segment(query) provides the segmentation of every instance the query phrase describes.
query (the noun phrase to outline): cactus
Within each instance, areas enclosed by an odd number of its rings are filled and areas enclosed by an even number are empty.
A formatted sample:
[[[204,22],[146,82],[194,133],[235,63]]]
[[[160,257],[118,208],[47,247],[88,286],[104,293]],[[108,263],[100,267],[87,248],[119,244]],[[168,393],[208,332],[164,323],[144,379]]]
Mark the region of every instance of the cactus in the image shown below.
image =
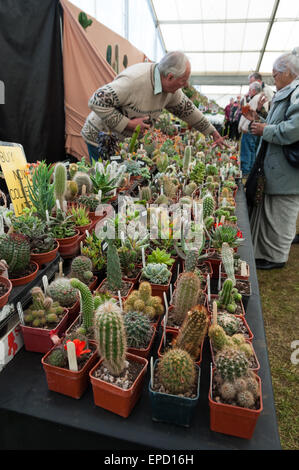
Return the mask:
[[[78,193],[78,187],[76,182],[74,181],[67,181],[66,189],[65,198],[67,201],[73,201],[76,197]]]
[[[190,182],[189,184],[185,186],[184,190],[184,194],[187,196],[191,196],[193,192],[197,189],[197,184],[194,182]]]
[[[230,336],[234,335],[239,329],[239,324],[238,319],[234,316],[230,314],[222,313],[224,314],[219,315],[217,320],[219,325],[223,328],[226,334]]]
[[[231,279],[227,278],[224,282],[221,290],[219,293],[217,303],[217,307],[226,309],[229,313],[235,313],[237,307],[236,303],[237,301],[241,301],[242,297],[242,295],[238,293],[237,289],[233,287],[233,282]]]
[[[89,209],[90,212],[95,212],[100,203],[99,198],[94,194],[90,194],[92,195],[80,195],[80,197],[78,199],[78,204],[83,206]]]
[[[196,371],[194,362],[190,356],[186,351],[177,348],[166,352],[162,357],[158,363],[157,370],[158,379],[164,387],[167,392],[173,394],[181,394],[190,390],[194,384]]]
[[[77,290],[71,284],[69,279],[61,277],[51,282],[47,289],[47,295],[52,298],[56,302],[57,302],[62,306],[68,308],[73,306],[79,298]]]
[[[31,291],[32,298],[32,302],[29,307],[25,310],[24,315],[24,319],[26,324],[30,324],[34,327],[45,327],[48,325],[60,323],[61,317],[64,313],[64,308],[60,306],[58,302],[53,302],[53,299],[46,297],[40,287],[35,286]]]
[[[160,194],[162,195],[159,195],[157,199],[155,200],[155,204],[161,205],[164,204],[168,205],[170,201],[168,197],[164,194]]]
[[[153,332],[152,326],[149,318],[143,315],[139,312],[128,312],[124,317],[124,323],[126,331],[127,343],[128,347],[133,348],[142,349],[140,348],[146,349],[152,336]]]
[[[224,350],[226,346],[227,347],[228,347],[232,345],[232,341],[230,341],[230,338],[226,334],[222,326],[221,326],[217,324],[212,324],[209,328],[209,329],[208,333],[210,338],[213,349],[216,351]]]
[[[199,297],[201,293],[201,282],[199,278],[195,273],[189,272],[185,272],[181,274],[178,280],[174,295],[174,318],[177,324],[182,324],[183,321],[188,311],[193,307],[198,304]]]
[[[89,194],[92,192],[93,185],[90,177],[88,174],[81,171],[78,171],[73,178],[73,181],[75,181],[77,185],[78,189],[78,194],[81,195],[83,186],[85,186],[86,190],[86,193]]]
[[[138,290],[134,290],[128,297],[124,305],[124,311],[127,313],[131,311],[136,311],[152,319],[163,314],[164,310],[162,299],[158,296],[152,296],[152,291],[151,284],[145,281],[141,282]]]
[[[5,261],[7,263],[10,276],[12,278],[14,274],[18,275],[23,274],[30,263],[30,243],[28,238],[24,235],[17,233],[12,233],[8,234],[4,234],[0,236],[0,259]]]
[[[62,368],[66,367],[67,363],[67,354],[64,348],[61,347],[57,347],[50,353],[47,359],[48,363],[53,366]]]
[[[152,196],[152,194],[150,186],[145,186],[140,189],[140,191],[139,196],[140,200],[150,201]]]
[[[215,209],[215,201],[213,196],[209,193],[207,193],[203,198],[203,219],[213,216]]]
[[[194,272],[197,266],[198,260],[198,251],[196,250],[188,250],[186,254],[185,263],[185,271],[188,272]]]
[[[126,68],[127,68],[128,64],[128,58],[126,54],[125,54],[123,58],[123,67]]]
[[[108,45],[106,51],[106,60],[111,66],[112,54],[112,46],[110,45]]]
[[[194,307],[188,312],[186,317],[180,329],[179,330],[177,338],[176,338],[173,346],[187,351],[194,360],[198,358],[200,353],[200,349],[207,331],[208,323],[208,316],[206,308],[203,306],[199,305]]]
[[[244,353],[234,349],[226,349],[217,353],[215,361],[216,370],[219,373],[223,380],[234,381],[238,377],[245,376],[248,372],[249,368],[249,364],[247,359]]]
[[[70,163],[69,168],[69,174],[71,179],[73,179],[74,176],[78,170],[78,165],[75,163]]]
[[[254,396],[253,395],[249,390],[245,390],[238,393],[237,398],[238,405],[245,408],[251,408],[254,406],[255,402]]]
[[[185,148],[184,152],[183,163],[183,171],[184,173],[188,173],[189,167],[191,162],[192,152],[192,146],[188,145]]]
[[[99,353],[104,360],[104,364],[112,375],[117,376],[124,370],[126,363],[127,344],[123,316],[117,305],[111,302],[105,302],[95,311],[95,336],[99,349]]]
[[[93,276],[92,267],[93,269],[92,262],[88,257],[84,256],[80,255],[82,256],[78,256],[72,260],[71,267],[70,277],[79,279],[81,281],[86,284],[88,284],[91,280]]]
[[[228,381],[226,381],[221,385],[219,390],[220,394],[224,400],[232,400],[235,398],[236,394],[236,389],[233,383]]]
[[[227,243],[223,243],[222,245],[221,252],[222,264],[223,262],[224,269],[229,279],[231,279],[234,287],[236,283],[235,275],[234,262],[234,257],[233,250]]]
[[[70,280],[71,287],[79,291],[81,295],[81,307],[83,332],[87,333],[93,324],[94,306],[94,302],[92,294],[88,286],[78,279],[74,278]]]
[[[163,285],[167,284],[169,280],[171,275],[171,271],[168,269],[166,264],[162,263],[149,263],[143,268],[142,273],[143,278],[147,279],[150,283],[155,284]]]
[[[163,192],[167,198],[174,199],[177,193],[178,187],[174,182],[171,177],[165,175],[162,179]]]
[[[166,152],[157,151],[156,155],[155,155],[154,159],[156,163],[157,168],[160,173],[164,173],[166,171],[169,164],[169,160],[168,156]]]
[[[108,240],[107,261],[107,282],[109,290],[112,292],[120,290],[122,285],[122,277],[120,261],[117,249],[115,245],[112,240]]]
[[[129,153],[133,153],[135,151],[136,143],[140,133],[141,128],[139,124],[136,127],[130,140],[129,149]]]
[[[83,27],[85,31],[87,27],[91,26],[91,25],[93,21],[87,17],[86,13],[81,11],[78,16],[78,20],[82,27]]]
[[[67,188],[67,172],[66,168],[64,164],[60,162],[58,162],[55,167],[54,174],[54,189],[55,199],[59,201],[59,204],[62,211],[64,209],[63,205],[65,200],[65,195]]]

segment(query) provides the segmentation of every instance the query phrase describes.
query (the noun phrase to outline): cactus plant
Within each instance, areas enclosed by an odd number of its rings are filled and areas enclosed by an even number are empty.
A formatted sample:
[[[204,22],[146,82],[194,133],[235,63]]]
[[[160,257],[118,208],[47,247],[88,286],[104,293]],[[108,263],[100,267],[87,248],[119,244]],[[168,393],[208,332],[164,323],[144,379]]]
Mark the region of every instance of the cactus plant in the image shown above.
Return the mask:
[[[55,165],[54,174],[54,187],[55,199],[58,200],[61,209],[63,210],[64,208],[65,195],[67,188],[67,172],[66,168],[64,164],[60,162],[59,162]]]
[[[52,298],[56,302],[58,302],[62,306],[68,308],[73,306],[79,298],[77,289],[71,286],[70,279],[61,277],[51,282],[48,287],[46,292],[48,296]]]
[[[198,305],[189,310],[174,342],[173,347],[179,348],[187,351],[194,360],[198,358],[200,353],[200,349],[207,331],[208,325],[208,315],[205,306]]]
[[[236,282],[235,276],[234,259],[233,249],[226,242],[222,244],[221,251],[221,256],[224,269],[229,279],[231,279],[233,283],[233,286],[235,286]]]
[[[107,261],[107,282],[109,290],[112,292],[120,290],[122,285],[122,275],[120,261],[116,245],[112,240],[108,240]]]
[[[152,296],[152,288],[150,283],[146,281],[141,282],[138,290],[134,290],[128,297],[124,305],[124,312],[136,311],[152,319],[163,314],[164,312],[164,308],[162,300],[159,296]]]
[[[82,324],[82,328],[83,326],[82,332],[87,333],[93,325],[94,307],[94,302],[92,294],[87,285],[78,279],[74,278],[70,280],[70,284],[72,288],[79,291],[81,295],[81,302]]]
[[[15,275],[19,275],[23,274],[30,263],[30,243],[28,237],[22,234],[16,233],[12,233],[8,234],[4,234],[0,236],[0,259],[5,260],[8,266],[8,269],[10,276]]]
[[[220,326],[224,329],[225,333],[231,336],[235,334],[236,334],[239,329],[239,323],[238,319],[234,316],[230,314],[222,313],[224,314],[218,315],[217,321]]]
[[[188,145],[185,148],[184,152],[183,163],[183,169],[184,173],[188,173],[190,164],[191,163],[192,151],[192,146]]]
[[[78,193],[78,187],[76,182],[71,180],[67,182],[65,195],[65,199],[68,201],[73,201],[76,197]]]
[[[67,363],[67,354],[65,350],[62,346],[59,346],[54,349],[49,355],[47,359],[48,363],[53,366],[62,368],[66,367]]]
[[[152,196],[152,194],[150,186],[143,186],[140,190],[139,196],[140,200],[150,201]]]
[[[191,196],[192,194],[197,188],[198,187],[196,183],[194,182],[190,182],[189,184],[184,187],[184,194],[187,196]]]
[[[82,193],[83,186],[85,186],[86,192],[86,194],[90,194],[92,192],[93,186],[90,176],[86,173],[81,171],[77,171],[72,180],[76,182],[78,189],[78,194],[81,195]]]
[[[218,308],[222,308],[227,310],[230,313],[235,313],[237,306],[236,302],[240,302],[242,299],[242,295],[238,293],[238,290],[234,287],[233,286],[233,282],[231,279],[227,278],[224,282],[221,290],[218,295],[217,306]]]
[[[123,316],[117,305],[111,302],[104,302],[95,312],[95,336],[99,349],[99,353],[104,360],[104,364],[112,375],[119,376],[124,369],[126,364],[126,358],[127,346],[126,335]]]
[[[219,373],[223,380],[234,381],[237,377],[241,377],[247,374],[249,370],[249,364],[247,359],[244,353],[235,349],[226,349],[223,351],[219,351],[216,356],[215,363],[216,369],[218,373]]]
[[[215,201],[213,196],[208,192],[203,198],[203,219],[213,216],[215,209]]]
[[[157,370],[158,379],[164,387],[166,391],[171,394],[181,394],[190,390],[194,384],[196,371],[194,363],[190,355],[185,351],[178,348],[168,350],[162,357],[158,363]]]
[[[163,263],[149,263],[143,268],[142,273],[143,278],[147,279],[150,283],[155,284],[164,285],[168,283],[171,276],[171,273],[167,267],[167,265]]]
[[[124,318],[124,323],[126,331],[127,343],[128,347],[133,348],[142,349],[146,349],[148,345],[153,333],[153,329],[149,318],[143,315],[139,312],[132,312],[125,313]]]
[[[189,272],[183,272],[179,278],[177,284],[174,295],[174,318],[177,324],[182,324],[183,321],[188,311],[193,307],[198,304],[199,297],[201,293],[201,282],[199,278],[195,273]]]
[[[57,324],[60,322],[62,314],[64,313],[64,308],[60,306],[58,302],[53,302],[53,299],[46,297],[40,287],[35,286],[31,291],[32,298],[32,302],[29,306],[24,313],[24,318],[25,324],[41,328],[46,327],[50,325]]]
[[[69,174],[71,179],[73,179],[73,178],[75,174],[78,170],[78,165],[75,163],[70,163],[69,168]]]
[[[92,270],[93,270],[92,262],[88,257],[81,255],[76,257],[72,260],[71,266],[70,277],[79,279],[82,283],[88,284],[92,278],[93,274]]]

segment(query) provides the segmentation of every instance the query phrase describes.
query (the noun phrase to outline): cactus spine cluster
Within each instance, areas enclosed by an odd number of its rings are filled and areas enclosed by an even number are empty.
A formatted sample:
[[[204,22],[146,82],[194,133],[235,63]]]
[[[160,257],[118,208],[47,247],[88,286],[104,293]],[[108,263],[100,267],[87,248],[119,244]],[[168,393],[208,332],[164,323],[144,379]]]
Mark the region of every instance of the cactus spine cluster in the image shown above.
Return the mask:
[[[206,308],[203,306],[199,305],[194,307],[188,312],[186,317],[180,329],[177,337],[175,341],[173,346],[187,351],[194,360],[198,358],[200,353],[200,349],[207,331],[208,325],[208,316]]]
[[[65,195],[67,190],[67,172],[66,168],[64,164],[60,162],[58,162],[55,167],[54,174],[54,189],[55,199],[59,201],[59,204],[62,211],[64,208]]]
[[[11,278],[11,274],[23,274],[30,262],[30,243],[28,238],[24,235],[16,233],[11,233],[9,234],[4,234],[0,236],[0,259],[6,261]]]
[[[32,298],[32,302],[28,309],[25,310],[24,315],[25,324],[29,324],[34,327],[38,327],[42,328],[51,325],[59,323],[61,319],[61,316],[64,312],[64,308],[59,305],[58,302],[53,302],[53,299],[46,297],[40,287],[34,287],[31,291]]]
[[[140,189],[140,194],[139,196],[140,200],[150,201],[152,194],[150,186],[145,186]]]
[[[249,370],[249,364],[245,354],[242,352],[235,349],[226,349],[223,351],[219,351],[216,356],[215,361],[216,370],[220,375],[223,380],[233,381],[237,378],[243,376],[247,374]]]
[[[139,312],[129,312],[124,315],[124,323],[126,331],[127,343],[128,347],[140,349],[142,348],[145,349],[148,345],[153,333],[153,330],[151,324],[150,319]]]
[[[140,313],[144,315],[150,319],[153,319],[157,316],[161,316],[164,312],[164,308],[162,300],[159,296],[152,296],[152,290],[150,282],[143,281],[141,282],[138,290],[133,290],[127,299],[124,305],[124,311],[128,313],[131,311]]]
[[[61,277],[51,282],[47,289],[47,295],[60,305],[67,308],[73,306],[79,298],[77,290],[71,284],[69,279]]]
[[[174,295],[174,318],[177,324],[182,324],[183,321],[188,311],[193,307],[198,304],[198,300],[201,293],[201,282],[199,278],[195,273],[189,272],[183,272],[179,278],[177,284]]]
[[[76,278],[83,282],[83,283],[88,284],[91,280],[93,276],[92,267],[93,269],[92,262],[88,257],[81,255],[74,258],[71,264],[71,268],[70,277],[72,278]]]
[[[123,371],[126,365],[126,359],[127,345],[125,327],[122,313],[115,303],[109,301],[102,304],[95,312],[95,336],[99,349],[99,353],[104,360],[104,364],[112,375],[117,376]]]
[[[181,394],[190,390],[194,383],[196,371],[194,362],[190,356],[186,351],[176,348],[178,349],[171,349],[164,354],[158,363],[157,370],[158,379],[164,387],[167,392],[173,394]]]
[[[229,279],[230,278],[233,282],[233,287],[236,283],[235,277],[234,258],[233,250],[225,241],[222,245],[221,252],[221,256],[224,269]]]

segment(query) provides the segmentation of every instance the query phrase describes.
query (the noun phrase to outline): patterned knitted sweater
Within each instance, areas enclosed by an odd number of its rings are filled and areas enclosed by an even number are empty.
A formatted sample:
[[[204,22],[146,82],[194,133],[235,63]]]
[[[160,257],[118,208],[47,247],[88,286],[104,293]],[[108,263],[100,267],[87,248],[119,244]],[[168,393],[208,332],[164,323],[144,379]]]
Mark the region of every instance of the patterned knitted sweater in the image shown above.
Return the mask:
[[[214,127],[194,105],[190,99],[179,89],[175,93],[157,92],[155,85],[155,73],[154,75],[155,64],[151,63],[140,63],[127,68],[116,77],[112,82],[101,87],[93,94],[89,101],[88,106],[92,110],[86,120],[81,132],[82,136],[86,142],[93,145],[97,145],[98,132],[113,132],[120,140],[133,134],[125,129],[130,119],[145,116],[149,116],[149,120],[152,125],[157,121],[164,108],[180,119],[188,123],[188,125],[206,135],[208,135],[215,131]]]

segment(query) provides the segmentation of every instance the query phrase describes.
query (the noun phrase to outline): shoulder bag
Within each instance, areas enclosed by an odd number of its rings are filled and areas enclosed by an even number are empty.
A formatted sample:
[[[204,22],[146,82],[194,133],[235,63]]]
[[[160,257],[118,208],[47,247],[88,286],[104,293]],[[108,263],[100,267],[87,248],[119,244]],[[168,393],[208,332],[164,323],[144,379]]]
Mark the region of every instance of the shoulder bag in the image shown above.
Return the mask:
[[[295,168],[299,168],[299,141],[298,141],[291,144],[281,146],[285,157],[287,161],[291,166]],[[285,116],[284,120],[286,120],[286,113],[289,107],[290,103],[291,93],[288,98],[288,105],[286,108]]]
[[[266,153],[268,143],[262,139],[258,154],[245,184],[247,205],[251,207],[260,205],[263,199],[264,190],[265,186],[264,161]]]

